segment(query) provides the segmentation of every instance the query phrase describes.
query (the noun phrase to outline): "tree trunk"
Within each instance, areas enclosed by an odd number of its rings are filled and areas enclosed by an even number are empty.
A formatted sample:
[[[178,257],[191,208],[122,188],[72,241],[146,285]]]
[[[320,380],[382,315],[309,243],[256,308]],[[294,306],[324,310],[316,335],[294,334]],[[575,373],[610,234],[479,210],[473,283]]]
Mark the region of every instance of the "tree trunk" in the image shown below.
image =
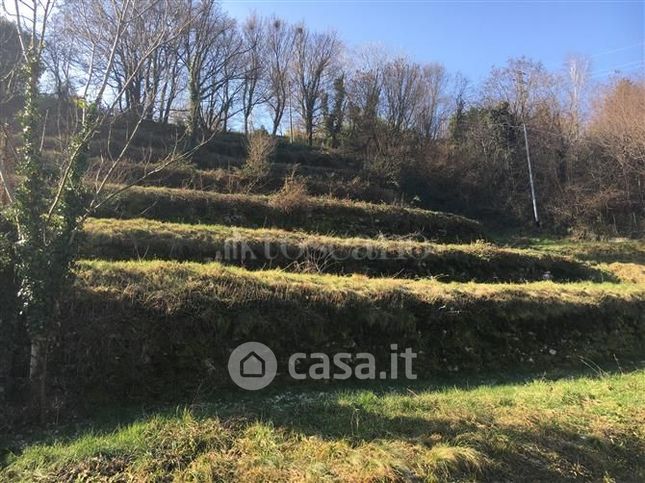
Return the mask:
[[[276,137],[280,124],[282,120],[284,110],[282,107],[278,106],[275,111],[273,118],[273,122],[272,135],[274,137]]]
[[[42,336],[32,337],[30,352],[30,369],[29,374],[31,403],[34,413],[39,415],[41,422],[45,420],[47,405],[46,397],[47,387],[47,369],[49,341],[46,337]]]
[[[197,135],[199,120],[199,110],[201,97],[197,79],[194,72],[191,71],[189,85],[189,103],[188,126],[188,148],[189,150],[196,146],[197,140]]]
[[[3,330],[3,334],[0,334],[0,340],[4,346],[0,353],[0,408],[5,407],[6,401],[10,391],[11,385],[12,361],[13,349],[15,342],[12,337],[14,334],[12,328],[7,327],[9,324],[0,319],[0,326]],[[2,409],[0,409],[0,419],[2,416]]]

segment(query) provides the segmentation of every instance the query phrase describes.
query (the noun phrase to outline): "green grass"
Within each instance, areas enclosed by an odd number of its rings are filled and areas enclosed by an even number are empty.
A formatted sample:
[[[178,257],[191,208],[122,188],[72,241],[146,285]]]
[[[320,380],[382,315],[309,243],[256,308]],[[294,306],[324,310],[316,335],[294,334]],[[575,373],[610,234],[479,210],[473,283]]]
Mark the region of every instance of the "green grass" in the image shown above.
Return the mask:
[[[28,444],[12,442],[15,453],[5,458],[5,468],[0,471],[0,479],[7,481],[119,481],[520,481],[642,481],[645,477],[645,432],[642,422],[645,417],[645,370],[622,374],[510,383],[469,387],[436,387],[423,383],[379,389],[276,392],[268,396],[246,397],[196,405],[181,409],[136,413],[134,422],[123,417],[106,419],[93,429],[91,421],[68,429],[58,436],[35,435]]]
[[[360,273],[372,276],[419,277],[435,277],[442,280],[498,282],[509,281],[541,280],[547,271],[557,281],[586,280],[612,280],[613,276],[610,270],[593,269],[586,264],[563,256],[538,251],[503,248],[484,243],[453,245],[422,243],[414,241],[334,237],[274,229],[254,229],[217,225],[193,225],[172,223],[143,219],[120,220],[116,219],[90,219],[85,225],[82,255],[89,258],[117,260],[140,259],[160,259],[202,261],[221,259],[226,263],[253,268],[277,267],[293,270],[332,273]]]
[[[637,240],[623,239],[600,241],[559,239],[541,239],[535,238],[509,242],[514,246],[574,257],[578,260],[611,263],[615,262],[645,264],[645,240]]]
[[[103,217],[132,218],[144,217],[164,221],[233,225],[251,227],[271,227],[287,229],[299,229],[317,233],[351,235],[369,237],[381,234],[414,236],[443,241],[473,241],[484,237],[481,225],[475,221],[456,215],[382,204],[375,204],[330,198],[303,197],[293,200],[273,196],[234,194],[222,194],[190,190],[148,187],[133,187],[120,195],[117,201],[102,208],[96,216]]]

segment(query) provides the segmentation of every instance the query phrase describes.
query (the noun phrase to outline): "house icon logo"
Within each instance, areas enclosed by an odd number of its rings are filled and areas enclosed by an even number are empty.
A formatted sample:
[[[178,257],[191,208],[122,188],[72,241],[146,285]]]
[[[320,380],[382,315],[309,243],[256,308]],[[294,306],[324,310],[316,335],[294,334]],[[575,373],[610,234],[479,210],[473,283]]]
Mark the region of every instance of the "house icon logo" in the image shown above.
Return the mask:
[[[263,344],[258,342],[247,342],[240,345],[233,350],[229,358],[228,365],[229,374],[234,383],[243,389],[252,390],[259,390],[269,385],[273,380],[277,372],[277,360],[270,348]]]
[[[240,373],[242,377],[264,377],[266,370],[266,362],[256,353],[252,351],[240,361]]]

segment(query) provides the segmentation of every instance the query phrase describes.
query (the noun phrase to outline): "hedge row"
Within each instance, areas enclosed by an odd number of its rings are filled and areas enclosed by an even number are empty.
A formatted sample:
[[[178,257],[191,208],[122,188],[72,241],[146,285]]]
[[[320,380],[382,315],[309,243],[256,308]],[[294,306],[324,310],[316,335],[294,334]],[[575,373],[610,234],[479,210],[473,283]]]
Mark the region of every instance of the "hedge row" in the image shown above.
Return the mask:
[[[113,260],[160,259],[204,262],[213,260],[254,269],[270,267],[341,274],[346,273],[360,273],[373,276],[420,277],[435,277],[441,280],[493,282],[516,282],[530,280],[541,280],[548,275],[555,281],[612,280],[611,276],[584,263],[558,255],[497,247],[489,244],[448,245],[403,241],[329,237],[281,230],[253,229],[214,225],[192,225],[169,223],[143,219],[124,220],[108,219],[89,219],[85,226],[81,252],[84,257]]]
[[[420,378],[446,372],[535,369],[580,364],[580,359],[596,362],[609,359],[643,358],[645,354],[645,291],[643,286],[538,283],[517,285],[459,284],[350,277],[298,275],[272,271],[254,272],[213,264],[204,265],[173,262],[82,262],[79,267],[76,288],[64,306],[60,339],[50,354],[50,369],[57,387],[82,394],[86,400],[94,396],[118,398],[139,396],[168,397],[170,392],[194,391],[198,386],[205,390],[229,383],[225,365],[231,350],[239,344],[251,340],[263,342],[275,352],[283,373],[288,356],[294,352],[371,352],[388,368],[390,343],[419,352],[414,367]]]
[[[223,194],[180,189],[145,187],[134,187],[122,193],[109,204],[105,204],[95,215],[99,217],[136,218],[142,217],[164,221],[192,223],[223,224],[250,227],[272,227],[286,229],[298,229],[319,233],[372,237],[380,234],[395,235],[411,235],[428,240],[470,242],[484,237],[481,225],[477,222],[457,215],[381,204],[375,204],[330,198],[301,197],[285,205],[279,198],[260,195],[234,194]]]

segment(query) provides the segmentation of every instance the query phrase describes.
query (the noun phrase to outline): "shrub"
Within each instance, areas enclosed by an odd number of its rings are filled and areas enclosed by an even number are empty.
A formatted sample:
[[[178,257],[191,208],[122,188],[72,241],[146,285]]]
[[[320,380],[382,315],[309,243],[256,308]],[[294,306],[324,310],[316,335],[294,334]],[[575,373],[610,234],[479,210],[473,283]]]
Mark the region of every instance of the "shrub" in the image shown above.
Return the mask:
[[[370,178],[381,180],[390,185],[399,186],[401,182],[403,167],[404,163],[400,159],[395,156],[386,156],[380,155],[372,158],[365,162],[364,170]]]
[[[292,175],[284,180],[284,184],[280,191],[271,197],[270,203],[272,207],[276,208],[285,213],[290,213],[301,207],[306,206],[309,201],[307,186],[306,182],[303,177],[299,177],[292,173]]]
[[[243,173],[251,179],[258,180],[266,177],[270,171],[270,159],[273,155],[276,146],[276,142],[269,134],[262,130],[257,130],[249,134],[247,138],[247,151],[246,160],[243,169]]]

